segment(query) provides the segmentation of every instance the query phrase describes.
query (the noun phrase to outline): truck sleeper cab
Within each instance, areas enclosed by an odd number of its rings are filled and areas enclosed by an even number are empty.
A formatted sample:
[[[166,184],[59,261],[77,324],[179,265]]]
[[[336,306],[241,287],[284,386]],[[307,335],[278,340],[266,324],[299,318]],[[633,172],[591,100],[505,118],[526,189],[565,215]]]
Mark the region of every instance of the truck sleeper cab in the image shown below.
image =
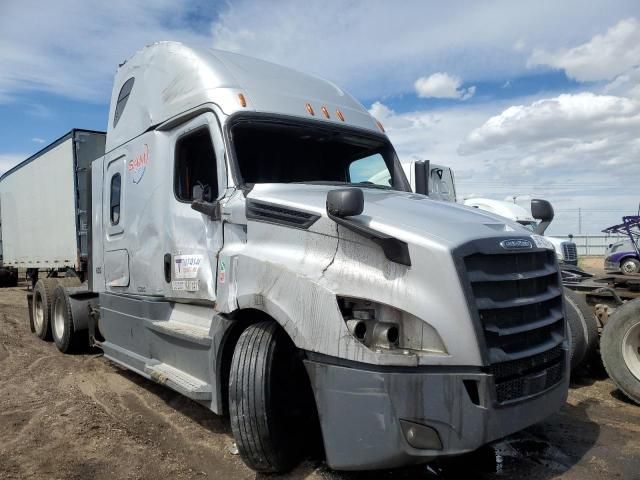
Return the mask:
[[[243,460],[257,471],[284,471],[296,463],[317,422],[329,467],[336,469],[377,469],[423,462],[438,456],[462,454],[541,420],[559,409],[567,396],[567,346],[558,271],[553,249],[543,240],[485,214],[413,194],[391,144],[367,110],[336,85],[269,63],[226,52],[194,49],[169,41],[147,46],[119,68],[114,84],[105,155],[92,163],[91,273],[88,288],[97,295],[98,343],[108,359],[192,398],[219,414],[229,411],[233,433]],[[370,177],[385,168],[389,179],[375,184]]]

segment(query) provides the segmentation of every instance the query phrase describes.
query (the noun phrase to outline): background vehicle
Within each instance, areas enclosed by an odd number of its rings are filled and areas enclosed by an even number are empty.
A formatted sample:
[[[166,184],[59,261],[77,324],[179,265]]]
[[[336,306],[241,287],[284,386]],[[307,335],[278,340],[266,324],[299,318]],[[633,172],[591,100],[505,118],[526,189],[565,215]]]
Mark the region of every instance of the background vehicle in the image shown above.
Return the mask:
[[[625,216],[621,224],[614,225],[603,230],[603,233],[623,235],[627,236],[627,239],[609,245],[605,253],[604,264],[604,269],[611,272],[620,271],[626,275],[632,275],[640,273],[640,252],[638,248],[638,241],[640,238],[640,216]]]
[[[464,200],[465,205],[482,209],[510,219],[519,223],[528,229],[540,235],[544,235],[553,218],[543,221],[539,218],[532,217],[531,209],[535,207],[535,203],[541,201],[538,199],[530,200],[528,210],[524,207],[514,202],[504,201],[485,198],[469,198]],[[548,241],[553,244],[557,257],[559,263],[569,265],[578,266],[578,261],[577,248],[574,242],[568,241],[556,237],[544,236]]]
[[[523,230],[513,230],[489,214],[413,194],[391,143],[367,110],[330,82],[240,55],[164,42],[146,47],[120,66],[114,82],[104,154],[92,161],[90,175],[62,188],[32,195],[24,217],[39,223],[43,203],[57,204],[59,194],[72,198],[89,191],[86,268],[81,260],[65,267],[78,275],[71,279],[39,278],[33,296],[33,329],[44,339],[50,330],[59,349],[66,352],[86,333],[110,360],[196,400],[219,415],[227,411],[242,460],[257,471],[284,471],[296,463],[316,428],[320,428],[328,465],[337,469],[379,469],[421,462],[443,455],[459,455],[541,420],[561,408],[568,392],[567,343],[557,262],[547,242]],[[45,163],[43,155],[14,169],[0,180],[0,198],[16,196],[21,170]],[[78,239],[83,222],[68,220],[35,241],[57,243],[57,235]],[[2,221],[21,232],[27,228],[10,216]],[[388,180],[373,183],[370,176],[386,168]],[[31,188],[44,192],[47,179],[41,177]]]

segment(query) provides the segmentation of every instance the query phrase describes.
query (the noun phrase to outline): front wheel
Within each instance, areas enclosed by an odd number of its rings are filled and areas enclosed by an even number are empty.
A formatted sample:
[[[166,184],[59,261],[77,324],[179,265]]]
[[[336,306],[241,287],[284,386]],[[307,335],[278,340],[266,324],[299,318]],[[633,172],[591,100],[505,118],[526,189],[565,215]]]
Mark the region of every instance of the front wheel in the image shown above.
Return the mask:
[[[305,370],[295,346],[282,329],[274,322],[267,321],[251,325],[242,333],[234,350],[229,381],[229,407],[232,429],[240,455],[245,463],[256,472],[283,472],[289,470],[300,461],[306,441],[303,435],[311,417],[309,407],[309,385]]]
[[[640,273],[640,261],[634,258],[628,258],[623,260],[620,266],[622,273],[626,275],[632,275]]]

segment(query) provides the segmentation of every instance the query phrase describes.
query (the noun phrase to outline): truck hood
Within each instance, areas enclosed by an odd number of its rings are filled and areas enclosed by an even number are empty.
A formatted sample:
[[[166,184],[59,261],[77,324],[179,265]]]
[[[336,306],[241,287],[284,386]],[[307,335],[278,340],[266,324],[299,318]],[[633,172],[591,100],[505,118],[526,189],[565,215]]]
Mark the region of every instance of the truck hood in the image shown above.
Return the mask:
[[[413,244],[430,243],[435,242],[452,248],[473,239],[530,234],[515,222],[473,208],[451,203],[434,201],[425,196],[411,193],[363,187],[365,203],[363,215],[351,218],[376,230]],[[311,213],[321,216],[323,221],[336,225],[328,217],[326,211],[326,194],[331,190],[345,187],[330,185],[300,184],[257,184],[248,195],[249,199],[276,204]],[[322,225],[316,227],[323,230]],[[331,231],[336,231],[334,226]]]

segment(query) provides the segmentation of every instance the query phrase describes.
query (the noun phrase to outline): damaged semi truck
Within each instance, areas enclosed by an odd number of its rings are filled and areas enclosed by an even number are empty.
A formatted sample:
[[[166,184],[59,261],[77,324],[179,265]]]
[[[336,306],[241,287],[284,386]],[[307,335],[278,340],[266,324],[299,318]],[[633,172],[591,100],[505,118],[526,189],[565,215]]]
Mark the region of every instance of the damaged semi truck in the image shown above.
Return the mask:
[[[328,465],[335,469],[379,469],[424,462],[439,456],[463,454],[544,419],[564,405],[568,386],[568,353],[559,274],[553,248],[541,238],[484,213],[412,193],[393,148],[381,127],[353,97],[330,82],[240,55],[164,42],[146,47],[124,63],[117,72],[110,107],[105,153],[92,162],[86,186],[90,194],[86,282],[70,288],[52,278],[39,279],[32,310],[55,338],[75,338],[85,331],[109,360],[182,393],[219,414],[229,413],[233,434],[244,462],[257,471],[284,471],[297,463],[317,424]],[[392,182],[377,184],[367,179],[386,168]],[[0,180],[1,201],[8,193],[3,186],[22,166]]]

